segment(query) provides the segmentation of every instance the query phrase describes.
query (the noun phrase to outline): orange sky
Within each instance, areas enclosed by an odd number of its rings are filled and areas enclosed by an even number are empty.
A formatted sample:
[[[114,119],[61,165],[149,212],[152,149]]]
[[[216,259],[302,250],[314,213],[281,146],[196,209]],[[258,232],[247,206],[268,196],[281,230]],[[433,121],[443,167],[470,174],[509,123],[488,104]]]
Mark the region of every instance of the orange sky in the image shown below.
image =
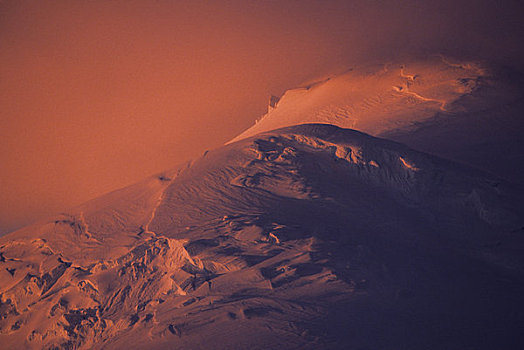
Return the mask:
[[[440,51],[469,55],[478,53],[487,57],[495,56],[503,61],[522,59],[519,41],[522,37],[521,12],[514,10],[519,6],[501,8],[496,2],[360,1],[24,1],[0,1],[0,234],[130,183],[200,154],[206,149],[219,146],[250,126],[266,109],[267,98],[322,74],[338,71],[363,60]]]

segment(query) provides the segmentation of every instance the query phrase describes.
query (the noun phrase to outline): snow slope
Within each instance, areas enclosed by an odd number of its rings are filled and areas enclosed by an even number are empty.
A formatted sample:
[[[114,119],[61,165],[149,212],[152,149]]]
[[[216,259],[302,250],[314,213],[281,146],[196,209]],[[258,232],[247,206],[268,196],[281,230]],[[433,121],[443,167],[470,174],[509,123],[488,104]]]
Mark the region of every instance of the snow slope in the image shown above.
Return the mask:
[[[273,97],[268,113],[233,141],[239,140],[261,132],[304,123],[325,123],[358,130],[373,135],[398,141],[419,150],[476,166],[515,182],[524,183],[524,157],[521,151],[524,147],[524,140],[521,136],[524,132],[524,80],[517,73],[510,70],[473,62],[455,62],[442,56],[436,56],[424,60],[357,67],[346,72],[303,87],[286,91],[277,103]]]
[[[309,124],[269,131],[206,153],[196,160],[90,202],[67,213],[0,238],[0,344],[6,348],[120,349],[129,347],[155,349],[355,349],[512,349],[524,346],[522,307],[524,284],[522,192],[510,183],[478,170],[416,151],[397,143],[331,125]]]

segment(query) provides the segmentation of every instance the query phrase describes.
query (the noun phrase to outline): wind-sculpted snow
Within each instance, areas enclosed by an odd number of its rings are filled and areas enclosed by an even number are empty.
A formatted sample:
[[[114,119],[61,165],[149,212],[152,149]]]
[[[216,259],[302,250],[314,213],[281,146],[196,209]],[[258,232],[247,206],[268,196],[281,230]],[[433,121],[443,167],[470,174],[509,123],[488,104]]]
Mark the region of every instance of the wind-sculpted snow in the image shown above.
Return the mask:
[[[0,238],[0,342],[7,348],[118,349],[122,348],[175,349],[359,349],[363,348],[400,349],[508,348],[522,343],[521,297],[524,285],[522,193],[506,182],[476,170],[409,149],[400,144],[329,125],[309,124],[271,131],[216,149],[189,163],[93,201],[50,220]]]
[[[271,100],[271,108],[257,123],[234,139],[235,141],[274,129],[306,123],[324,123],[357,130],[376,136],[398,141],[415,149],[450,159],[470,164],[512,181],[522,183],[524,176],[524,161],[522,157],[524,125],[524,79],[517,73],[506,68],[497,68],[484,64],[472,62],[453,63],[444,57],[436,56],[430,59],[402,63],[389,63],[356,67],[346,72],[307,86],[286,91],[279,100]]]
[[[375,135],[398,130],[410,129],[442,112],[458,112],[462,109],[461,100],[483,88],[493,79],[490,72],[484,67],[477,63],[454,65],[442,58],[436,58],[402,64],[389,63],[378,65],[371,65],[350,69],[345,73],[305,87],[288,90],[265,116],[252,127],[233,140],[237,140],[277,128],[305,123],[326,123],[359,130]],[[515,99],[514,94],[506,94],[506,99]],[[469,110],[479,107],[472,105]]]

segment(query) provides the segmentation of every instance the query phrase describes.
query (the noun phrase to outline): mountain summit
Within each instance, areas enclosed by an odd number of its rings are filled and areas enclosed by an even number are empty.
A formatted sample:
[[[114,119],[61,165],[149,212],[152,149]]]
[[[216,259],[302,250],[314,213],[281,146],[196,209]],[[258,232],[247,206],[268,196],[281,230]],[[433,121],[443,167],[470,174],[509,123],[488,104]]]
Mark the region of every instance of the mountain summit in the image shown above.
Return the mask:
[[[503,67],[496,67],[476,62],[456,62],[441,55],[429,59],[411,62],[368,65],[353,68],[342,74],[329,77],[302,87],[286,91],[280,99],[271,98],[268,112],[253,126],[232,140],[233,141],[283,127],[306,123],[324,123],[357,130],[379,137],[383,137],[403,143],[418,150],[479,167],[512,181],[524,184],[524,159],[521,151],[524,147],[524,142],[521,136],[524,132],[524,79],[519,73]]]
[[[352,73],[272,99],[273,109],[256,125],[229,144],[206,153],[192,161],[0,238],[0,342],[7,348],[52,349],[119,349],[128,347],[154,349],[494,349],[513,349],[524,345],[521,295],[524,291],[524,194],[519,186],[477,168],[423,152],[400,143],[335,125],[359,127],[375,135],[410,130],[435,118],[432,113],[458,111],[465,95],[474,100],[486,72],[476,66],[456,66],[443,62],[431,77],[404,68],[369,74]],[[335,122],[331,119],[334,114],[314,112],[329,99],[333,111],[345,108],[347,113]],[[446,116],[471,122],[466,112]],[[324,124],[314,123],[319,115],[329,115]],[[515,97],[508,95],[497,101],[511,104]],[[358,85],[360,89],[351,97],[347,92]],[[455,74],[458,70],[464,82],[456,82]]]

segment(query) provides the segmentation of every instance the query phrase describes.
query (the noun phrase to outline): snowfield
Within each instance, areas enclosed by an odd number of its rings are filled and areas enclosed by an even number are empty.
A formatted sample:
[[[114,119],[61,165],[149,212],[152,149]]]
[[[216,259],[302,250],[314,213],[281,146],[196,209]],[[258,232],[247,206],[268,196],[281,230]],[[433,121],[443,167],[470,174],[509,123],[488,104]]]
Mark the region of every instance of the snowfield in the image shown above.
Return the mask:
[[[516,134],[515,107],[519,102],[515,92],[501,94],[507,85],[495,84],[478,65],[452,64],[442,58],[396,69],[385,65],[380,72],[354,71],[313,86],[287,92],[261,121],[232,142],[187,163],[91,201],[79,207],[0,238],[0,344],[7,349],[120,349],[124,348],[175,349],[515,349],[524,346],[524,301],[524,193],[519,185],[503,179],[515,177],[519,169],[492,171],[467,154],[478,138],[468,134],[442,150],[478,167],[474,167],[423,152],[444,133],[457,125],[478,130],[473,118],[498,118],[502,136]],[[401,143],[368,135],[395,135],[421,147],[416,150]],[[444,121],[423,135],[429,123],[435,123],[435,113],[445,114]],[[483,138],[492,150],[502,147],[497,137]],[[507,120],[490,109],[494,103],[508,112]],[[522,149],[498,155],[502,160],[522,153]],[[482,93],[499,98],[483,101]],[[494,152],[482,154],[491,163]]]

